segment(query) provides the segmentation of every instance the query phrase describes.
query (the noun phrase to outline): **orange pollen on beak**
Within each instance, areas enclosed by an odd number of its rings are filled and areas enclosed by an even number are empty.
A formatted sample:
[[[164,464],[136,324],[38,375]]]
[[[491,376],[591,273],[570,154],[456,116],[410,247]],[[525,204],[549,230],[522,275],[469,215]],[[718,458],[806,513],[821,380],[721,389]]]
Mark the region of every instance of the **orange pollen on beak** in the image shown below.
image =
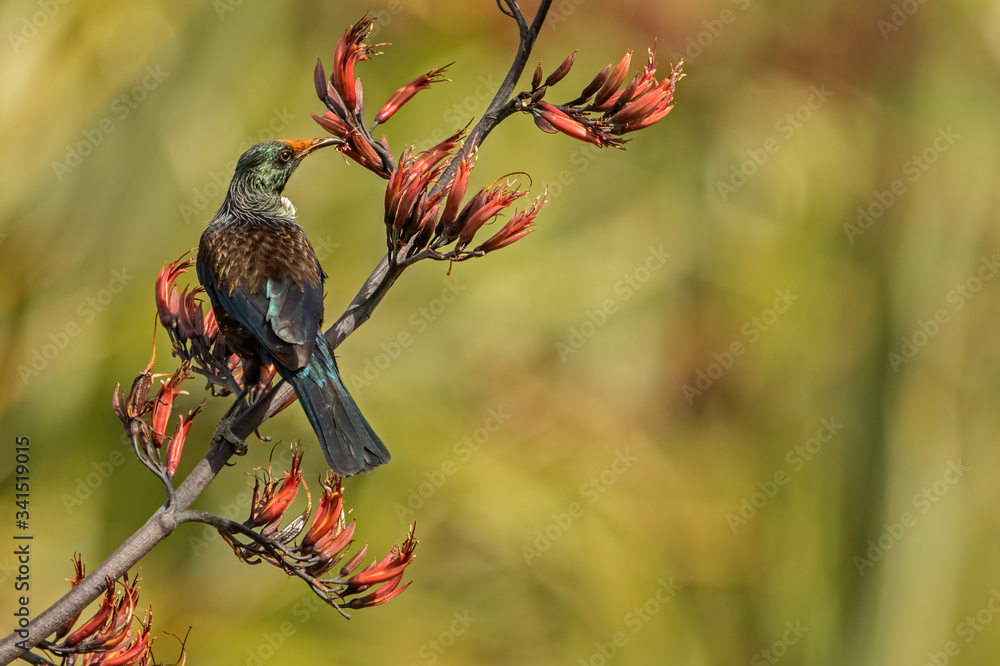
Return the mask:
[[[305,140],[286,140],[282,142],[298,156],[303,156],[309,154],[314,150],[327,145],[332,145],[334,141],[327,138],[316,138]]]

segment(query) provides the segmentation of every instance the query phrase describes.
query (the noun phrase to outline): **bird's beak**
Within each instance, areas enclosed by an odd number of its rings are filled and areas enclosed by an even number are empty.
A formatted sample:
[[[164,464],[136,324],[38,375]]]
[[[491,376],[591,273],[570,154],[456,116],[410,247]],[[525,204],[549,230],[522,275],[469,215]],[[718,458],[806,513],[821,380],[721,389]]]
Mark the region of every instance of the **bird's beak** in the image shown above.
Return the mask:
[[[316,150],[323,147],[343,144],[347,143],[341,139],[332,137],[328,137],[326,138],[318,138],[311,140],[305,148],[301,151],[300,156],[303,157]]]

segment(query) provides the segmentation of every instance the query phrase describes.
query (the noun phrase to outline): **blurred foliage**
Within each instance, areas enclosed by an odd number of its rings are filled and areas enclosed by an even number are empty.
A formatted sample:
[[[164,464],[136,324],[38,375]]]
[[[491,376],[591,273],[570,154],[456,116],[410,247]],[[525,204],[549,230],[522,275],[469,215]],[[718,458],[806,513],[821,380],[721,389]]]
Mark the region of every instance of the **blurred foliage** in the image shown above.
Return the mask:
[[[575,71],[552,94],[567,99],[605,64],[658,39],[661,66],[687,55],[674,113],[619,151],[599,151],[561,136],[542,135],[525,116],[507,120],[484,145],[476,175],[483,183],[516,170],[553,185],[536,234],[493,256],[453,267],[426,262],[408,271],[369,322],[339,350],[349,387],[394,454],[392,465],[346,484],[363,540],[384,552],[414,518],[420,540],[411,588],[395,602],[344,621],[276,571],[239,565],[223,542],[199,526],[181,528],[142,562],[143,602],[154,605],[157,658],[170,661],[188,625],[191,663],[558,664],[767,664],[768,656],[799,664],[921,664],[954,644],[950,664],[993,664],[1000,653],[1000,627],[987,603],[1000,595],[997,418],[1000,302],[989,261],[997,251],[1000,12],[991,2],[675,2],[558,0],[535,53],[550,69],[579,47]],[[32,437],[33,612],[64,593],[75,549],[95,567],[163,500],[157,483],[126,450],[109,403],[115,381],[129,382],[150,357],[155,272],[195,245],[241,150],[259,139],[316,137],[313,58],[328,59],[342,30],[367,10],[377,13],[385,55],[359,67],[371,108],[411,77],[454,60],[449,82],[422,94],[383,128],[395,150],[448,134],[482,111],[514,55],[515,27],[487,0],[473,2],[271,3],[230,0],[135,3],[13,0],[0,5],[5,45],[0,50],[0,277],[0,407],[8,452],[16,434]],[[383,251],[380,180],[330,153],[305,164],[287,190],[331,277],[326,298],[330,320],[346,305]],[[249,499],[244,472],[265,462],[271,446],[251,444],[251,452],[213,484],[196,506],[240,518]],[[263,429],[276,440],[303,439],[309,479],[324,467],[299,409],[289,409]],[[184,465],[192,466],[228,401],[214,400],[192,430]],[[11,451],[0,462],[4,507],[12,496]],[[2,555],[2,599],[12,599],[11,555]],[[843,426],[825,444],[815,439],[824,418]],[[169,370],[169,348],[159,336],[158,369]],[[491,409],[506,415],[501,428],[486,432]],[[461,294],[449,304],[437,301],[450,283]],[[779,289],[797,300],[772,312]],[[962,477],[946,471],[961,459]],[[403,331],[413,343],[393,347]]]

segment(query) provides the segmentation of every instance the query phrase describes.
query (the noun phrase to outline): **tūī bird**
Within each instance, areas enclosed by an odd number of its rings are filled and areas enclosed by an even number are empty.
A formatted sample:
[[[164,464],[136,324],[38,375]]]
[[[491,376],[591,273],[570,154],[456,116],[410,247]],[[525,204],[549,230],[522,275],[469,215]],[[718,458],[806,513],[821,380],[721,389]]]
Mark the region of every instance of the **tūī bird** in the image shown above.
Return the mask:
[[[302,159],[316,149],[340,142],[336,139],[261,142],[247,150],[238,161],[225,201],[202,234],[197,256],[197,274],[208,295],[225,340],[242,359],[245,390],[258,384],[262,365],[274,363],[278,373],[291,384],[321,444],[329,466],[341,476],[367,472],[390,460],[390,455],[349,394],[339,374],[331,346],[322,335],[324,274],[309,239],[295,220],[295,208],[281,192]]]

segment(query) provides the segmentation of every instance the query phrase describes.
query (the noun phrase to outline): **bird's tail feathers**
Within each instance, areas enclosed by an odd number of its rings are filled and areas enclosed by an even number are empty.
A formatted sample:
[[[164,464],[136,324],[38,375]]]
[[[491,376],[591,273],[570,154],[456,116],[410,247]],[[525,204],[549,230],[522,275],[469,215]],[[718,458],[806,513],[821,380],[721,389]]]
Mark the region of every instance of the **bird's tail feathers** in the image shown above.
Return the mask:
[[[308,366],[296,371],[283,370],[281,374],[293,387],[313,428],[319,438],[327,461],[333,471],[343,476],[372,471],[376,467],[390,461],[390,453],[364,417],[342,381],[334,359],[333,350],[322,334],[318,334],[316,345]]]

